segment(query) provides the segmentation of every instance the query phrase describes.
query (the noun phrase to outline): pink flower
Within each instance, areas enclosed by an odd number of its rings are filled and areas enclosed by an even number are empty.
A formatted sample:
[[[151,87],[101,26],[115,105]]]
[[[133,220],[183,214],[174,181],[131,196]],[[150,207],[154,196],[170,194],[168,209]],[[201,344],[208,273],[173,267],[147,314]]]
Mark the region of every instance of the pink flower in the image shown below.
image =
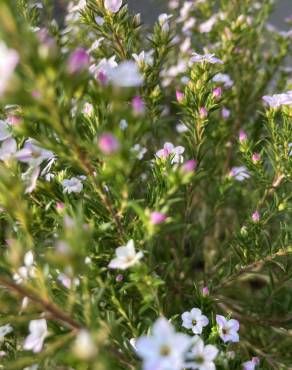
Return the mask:
[[[259,153],[255,153],[252,155],[252,159],[253,163],[255,163],[259,162],[261,158]]]
[[[172,164],[177,163],[183,163],[183,154],[185,150],[185,148],[181,146],[174,147],[173,143],[167,142],[164,145],[163,149],[162,149],[155,153],[157,157],[164,160],[171,156],[173,157],[171,161]]]
[[[205,287],[203,287],[202,291],[202,295],[205,297],[209,295],[209,289],[206,285]]]
[[[22,118],[16,115],[12,114],[10,114],[7,119],[8,123],[11,125],[15,125],[15,126],[19,125],[22,121]]]
[[[252,215],[252,220],[255,222],[259,222],[260,218],[260,215],[258,211],[255,211]]]
[[[205,107],[201,107],[199,110],[199,112],[200,118],[204,119],[208,116],[208,112],[206,108]]]
[[[176,90],[176,98],[179,103],[183,101],[184,97],[184,93],[178,90]]]
[[[108,155],[116,153],[119,149],[119,143],[115,136],[110,133],[105,133],[101,135],[98,142],[98,146],[101,151],[105,154],[109,154]]]
[[[219,100],[221,98],[222,94],[222,88],[220,87],[216,87],[213,91],[213,97],[217,100]]]
[[[65,207],[64,204],[65,203],[59,202],[56,203],[56,208],[57,212],[59,212],[63,211]]]
[[[188,173],[189,173],[193,172],[196,168],[197,164],[196,160],[192,159],[185,162],[185,163],[182,167],[183,172]]]
[[[84,48],[78,48],[70,55],[68,63],[68,70],[70,74],[80,73],[89,67],[90,59],[90,58],[87,52]]]
[[[230,342],[239,342],[239,337],[238,333],[239,327],[239,323],[238,321],[233,319],[227,320],[224,316],[218,315],[216,315],[216,321],[218,325],[220,338],[225,342],[223,343]]]
[[[239,133],[239,142],[242,143],[246,141],[247,139],[247,135],[245,131],[241,129]]]
[[[167,218],[168,217],[164,214],[160,212],[155,211],[151,213],[150,218],[151,222],[153,225],[157,225],[163,223]]]
[[[133,110],[135,114],[135,115],[139,115],[143,113],[145,109],[145,106],[143,101],[141,97],[139,96],[135,96],[132,100],[132,104]]]

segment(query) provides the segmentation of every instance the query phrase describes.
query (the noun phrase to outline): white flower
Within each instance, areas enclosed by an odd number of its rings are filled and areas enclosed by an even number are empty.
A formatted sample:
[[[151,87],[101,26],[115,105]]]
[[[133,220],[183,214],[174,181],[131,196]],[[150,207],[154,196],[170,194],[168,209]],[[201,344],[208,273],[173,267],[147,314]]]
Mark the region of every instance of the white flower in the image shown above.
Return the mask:
[[[243,181],[251,176],[249,174],[246,167],[244,166],[240,166],[238,167],[233,167],[230,172],[230,176],[235,178],[238,181]]]
[[[199,63],[205,62],[213,64],[219,63],[217,64],[223,64],[225,63],[221,60],[215,57],[215,54],[209,54],[201,55],[197,53],[192,53],[193,57],[190,60],[190,62],[196,63],[197,62],[201,62]]]
[[[25,189],[25,193],[31,193],[36,187],[37,180],[39,176],[40,172],[40,168],[39,166],[35,167],[30,166],[26,172],[21,175],[22,179],[24,182],[26,187]]]
[[[54,157],[54,153],[49,150],[44,149],[40,147],[38,142],[33,139],[28,139],[25,143],[23,149],[17,151],[16,155],[16,159],[27,164],[32,167],[36,167],[40,165],[43,161],[51,159]]]
[[[172,17],[172,15],[169,15],[165,13],[163,13],[159,15],[158,20],[159,23],[161,27],[163,32],[165,32],[165,33],[169,31],[169,22],[168,22]]]
[[[3,120],[0,120],[0,141],[2,141],[6,140],[12,136],[12,134],[10,130],[10,126],[9,123]]]
[[[90,334],[87,330],[81,330],[78,334],[76,338],[76,340],[74,344],[74,351],[75,353],[80,359],[87,360],[91,358],[97,353],[97,349],[95,344]]]
[[[234,83],[233,81],[228,74],[218,73],[213,77],[212,81],[222,83],[224,84],[224,87],[228,88],[232,87]]]
[[[17,65],[19,60],[19,56],[17,52],[16,51],[12,49],[8,49],[4,42],[0,42],[0,97],[3,95],[8,86],[8,84],[11,78],[16,66]]]
[[[167,142],[164,145],[163,149],[162,149],[157,152],[156,151],[156,156],[161,159],[166,159],[169,157],[171,157],[171,162],[172,164],[177,163],[183,163],[184,159],[182,154],[184,153],[185,149],[184,147],[180,146],[174,147],[173,143]]]
[[[132,54],[133,59],[135,60],[138,65],[138,66],[142,66],[143,64],[150,65],[152,64],[153,60],[152,55],[151,57],[152,52],[151,51],[149,52],[142,51],[138,54]]]
[[[227,320],[224,316],[220,315],[216,315],[216,321],[218,325],[220,338],[225,342],[223,343],[230,342],[238,342],[239,340],[239,336],[238,332],[239,328],[239,323],[238,321],[233,319]]]
[[[133,152],[136,152],[136,156],[138,160],[142,160],[147,151],[147,148],[143,147],[139,144],[135,144],[133,148],[132,149]]]
[[[142,85],[143,81],[143,79],[139,71],[137,64],[133,61],[124,61],[119,64],[116,68],[113,68],[108,71],[108,76],[113,85],[121,87],[137,87]]]
[[[180,123],[176,125],[176,131],[179,133],[184,133],[188,131],[188,130],[187,126],[183,123]]]
[[[206,21],[200,24],[199,29],[200,32],[203,33],[207,33],[211,32],[214,25],[217,22],[218,16],[219,15],[215,14],[213,16]]]
[[[35,364],[28,367],[26,367],[22,370],[38,370],[38,366],[39,365]]]
[[[19,267],[16,274],[14,272],[13,279],[17,282],[15,283],[19,284],[25,281],[30,278],[33,278],[35,275],[34,256],[32,251],[29,251],[25,254],[24,259],[24,266]]]
[[[186,328],[186,329],[190,329],[192,330],[194,334],[200,334],[202,333],[203,327],[207,326],[209,322],[208,318],[204,315],[202,314],[201,310],[197,308],[193,308],[190,312],[184,312],[181,317],[182,317],[183,322],[182,326]]]
[[[251,361],[244,362],[242,365],[243,365],[243,370],[255,370],[256,366],[259,365],[260,361],[258,357],[253,357]]]
[[[191,349],[187,355],[187,359],[191,362],[187,362],[185,365],[186,368],[196,369],[203,370],[214,370],[216,369],[214,361],[219,351],[214,345],[206,345],[205,347],[203,340],[196,336],[193,340],[195,341],[194,345]]]
[[[287,93],[275,94],[271,96],[263,96],[263,101],[273,108],[278,108],[283,105],[292,105],[292,91],[288,91]]]
[[[8,334],[12,332],[13,330],[12,326],[10,324],[6,324],[6,325],[0,327],[0,341],[3,340],[4,337]]]
[[[16,141],[12,138],[7,138],[9,139],[4,140],[0,149],[0,160],[2,160],[4,161],[9,159],[16,153],[17,149],[17,145]]]
[[[190,338],[186,335],[180,333],[176,333],[172,325],[164,318],[159,318],[154,324],[151,336],[143,336],[136,341],[137,354],[143,359],[143,370],[181,370],[184,366],[184,360],[185,354],[190,345]]]
[[[26,350],[32,351],[35,353],[37,353],[41,351],[43,347],[43,343],[48,334],[47,327],[47,323],[45,319],[40,319],[38,320],[34,320],[30,321],[29,326],[29,331],[30,333],[25,340],[23,348]]]
[[[98,79],[108,78],[108,72],[119,65],[117,63],[115,60],[116,56],[112,56],[112,57],[108,59],[104,58],[100,60],[100,62],[96,65],[91,65],[89,69],[92,74]]]
[[[128,126],[128,122],[124,119],[122,119],[119,124],[121,130],[125,130]]]
[[[113,13],[117,13],[120,9],[122,5],[122,0],[105,0],[104,3],[105,8],[109,11]]]
[[[72,177],[71,179],[66,179],[62,181],[63,191],[63,193],[69,193],[67,194],[74,193],[80,193],[83,189],[83,185],[81,181],[76,177]]]
[[[112,259],[109,264],[108,267],[112,269],[119,269],[124,270],[136,264],[143,256],[143,252],[141,251],[137,252],[136,254],[134,243],[135,242],[131,239],[125,246],[121,246],[117,248],[115,252],[116,254],[116,258]]]

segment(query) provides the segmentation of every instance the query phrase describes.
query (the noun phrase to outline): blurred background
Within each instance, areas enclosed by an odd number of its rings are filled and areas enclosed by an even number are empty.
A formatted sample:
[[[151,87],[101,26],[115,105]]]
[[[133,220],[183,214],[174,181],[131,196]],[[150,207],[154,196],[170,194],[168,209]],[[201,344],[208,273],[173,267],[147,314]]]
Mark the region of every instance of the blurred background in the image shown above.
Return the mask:
[[[129,4],[129,9],[134,13],[141,13],[143,23],[151,25],[155,21],[160,13],[165,12],[167,8],[163,0],[123,0]],[[290,27],[284,21],[285,18],[292,14],[292,0],[279,0],[273,15],[271,21],[275,26],[281,30],[286,30]],[[56,6],[56,13],[57,18],[62,19],[62,17],[66,8],[66,4],[68,4],[68,0],[52,0]]]

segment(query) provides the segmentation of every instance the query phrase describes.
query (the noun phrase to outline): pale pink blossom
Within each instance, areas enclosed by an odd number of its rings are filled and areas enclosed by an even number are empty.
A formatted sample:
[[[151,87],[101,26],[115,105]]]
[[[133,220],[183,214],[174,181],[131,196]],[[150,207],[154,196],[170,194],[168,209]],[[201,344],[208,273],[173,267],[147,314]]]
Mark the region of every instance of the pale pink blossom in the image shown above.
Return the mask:
[[[224,316],[220,315],[216,315],[216,321],[218,325],[219,333],[220,337],[223,341],[224,343],[229,342],[238,342],[239,340],[239,336],[238,331],[240,326],[238,321],[233,319],[227,320]]]

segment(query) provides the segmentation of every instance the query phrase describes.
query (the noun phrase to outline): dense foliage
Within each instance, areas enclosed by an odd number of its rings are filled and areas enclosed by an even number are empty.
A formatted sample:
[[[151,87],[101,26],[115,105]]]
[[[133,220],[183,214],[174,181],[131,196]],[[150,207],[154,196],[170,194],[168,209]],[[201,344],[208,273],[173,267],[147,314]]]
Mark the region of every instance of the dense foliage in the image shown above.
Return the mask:
[[[142,24],[140,15],[132,15],[122,0],[87,0],[68,4],[68,12],[62,25],[53,19],[53,1],[1,0],[0,5],[0,219],[1,224],[0,293],[0,368],[7,370],[83,370],[142,369],[146,370],[221,369],[291,369],[292,314],[291,213],[292,111],[291,46],[292,31],[280,32],[268,23],[274,5],[272,0],[170,0],[168,14],[162,14],[151,31]]]

